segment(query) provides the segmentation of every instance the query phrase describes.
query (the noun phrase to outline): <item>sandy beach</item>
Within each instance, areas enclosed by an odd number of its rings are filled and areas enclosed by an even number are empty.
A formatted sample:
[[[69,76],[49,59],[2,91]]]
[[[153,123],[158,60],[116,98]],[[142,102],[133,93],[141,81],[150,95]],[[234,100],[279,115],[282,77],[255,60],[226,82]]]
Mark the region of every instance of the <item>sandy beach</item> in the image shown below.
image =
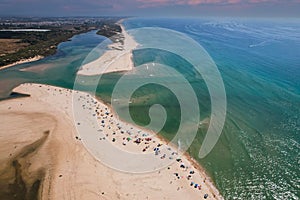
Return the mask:
[[[38,55],[31,58],[25,59],[23,59],[21,60],[11,64],[3,66],[0,66],[0,70],[3,69],[4,69],[20,64],[28,63],[32,62],[37,61],[44,58],[43,56]]]
[[[171,165],[156,172],[140,174],[123,173],[110,168],[95,159],[82,144],[83,140],[76,130],[76,126],[85,126],[85,123],[79,124],[74,123],[72,107],[72,90],[65,89],[52,86],[35,84],[23,84],[16,88],[15,92],[30,94],[31,96],[2,101],[0,105],[1,125],[0,141],[1,145],[1,163],[6,163],[1,168],[1,177],[11,183],[16,183],[15,174],[16,168],[13,163],[19,163],[19,175],[27,189],[26,195],[30,195],[31,188],[38,188],[38,196],[42,199],[168,199],[204,199],[204,194],[208,195],[208,199],[222,199],[207,176],[189,161],[187,156],[181,157]],[[126,126],[115,134],[116,123],[125,123],[112,115],[109,129],[104,127],[106,135],[105,139],[111,142],[119,148],[126,148],[130,151],[142,152],[145,148],[150,151],[158,144],[165,145],[158,137],[153,137],[151,141],[157,141],[150,147],[146,148],[149,144],[144,140],[139,144],[131,140],[124,141],[122,132],[127,134]],[[89,110],[93,110],[92,114],[98,112],[99,126],[103,125],[102,121],[107,119],[106,112],[113,113],[108,107],[87,93],[73,91],[81,97],[78,101]],[[139,130],[139,127],[128,126],[133,127],[130,131]],[[9,188],[2,181],[0,186]],[[39,188],[35,185],[39,181]],[[96,141],[101,145],[101,140]],[[122,145],[126,141],[126,146]]]
[[[119,24],[123,32],[115,37],[118,37],[118,41],[108,46],[109,50],[106,51],[102,56],[95,60],[82,66],[80,70],[79,70],[77,74],[82,75],[90,76],[91,75],[97,75],[114,72],[127,71],[132,70],[134,66],[132,59],[132,51],[139,45],[125,30],[124,26],[120,22]]]

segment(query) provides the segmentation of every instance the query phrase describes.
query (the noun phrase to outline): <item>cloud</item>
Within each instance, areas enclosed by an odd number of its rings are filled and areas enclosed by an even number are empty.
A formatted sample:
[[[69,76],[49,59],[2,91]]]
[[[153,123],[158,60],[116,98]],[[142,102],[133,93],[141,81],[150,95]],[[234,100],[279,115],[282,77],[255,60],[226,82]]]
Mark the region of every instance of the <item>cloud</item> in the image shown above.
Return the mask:
[[[191,6],[196,5],[222,5],[233,4],[237,4],[242,2],[242,0],[136,0],[139,4],[140,2],[140,7],[146,8],[147,7],[153,7],[166,6],[183,5],[187,5]]]
[[[139,5],[140,8],[154,7],[167,6],[186,5],[190,6],[205,5],[214,5],[218,6],[219,5],[242,5],[253,4],[272,3],[285,3],[280,0],[135,0]],[[300,0],[288,0],[285,2],[294,3],[299,3],[300,1]]]
[[[269,3],[274,2],[278,2],[278,0],[250,0],[247,2],[252,3],[267,3],[265,2]]]
[[[142,8],[155,7],[167,5],[170,5],[175,2],[171,0],[135,0],[140,4],[139,7]]]
[[[182,4],[194,5],[207,4],[217,4],[224,3],[224,0],[183,0],[179,3]]]

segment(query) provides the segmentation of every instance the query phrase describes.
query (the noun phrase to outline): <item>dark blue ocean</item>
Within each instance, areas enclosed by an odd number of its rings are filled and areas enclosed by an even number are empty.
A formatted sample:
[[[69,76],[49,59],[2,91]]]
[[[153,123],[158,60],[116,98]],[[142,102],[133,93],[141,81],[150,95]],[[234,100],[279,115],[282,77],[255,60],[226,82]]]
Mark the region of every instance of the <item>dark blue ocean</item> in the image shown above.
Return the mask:
[[[170,29],[186,34],[202,46],[215,62],[223,80],[226,92],[227,102],[227,114],[224,128],[218,142],[210,154],[202,159],[197,156],[203,140],[207,127],[200,127],[197,136],[188,151],[206,170],[213,180],[225,199],[299,199],[300,195],[300,47],[300,20],[296,19],[161,19],[144,19],[132,18],[123,22],[127,30],[144,27],[158,27]],[[69,88],[73,88],[76,73],[90,51],[106,38],[91,32],[75,36],[70,41],[61,43],[57,54],[34,63],[20,65],[0,71],[0,91],[2,96],[6,95],[17,85],[24,82],[34,82],[50,84]],[[154,85],[148,85],[139,89],[132,98],[133,102],[130,109],[132,117],[138,124],[143,125],[149,123],[148,110],[151,105],[159,103],[167,108],[168,118],[165,126],[160,134],[168,139],[172,139],[177,128],[180,115],[179,105],[172,94],[165,88]],[[211,112],[211,105],[209,93],[203,80],[197,78],[191,66],[184,60],[166,52],[148,49],[143,51],[134,51],[134,60],[136,65],[153,62],[158,60],[173,67],[186,77],[196,91],[201,112],[201,120],[209,119]],[[97,89],[97,95],[109,103],[112,91],[117,81],[122,75],[121,73],[104,75]],[[84,83],[78,88],[88,91],[92,88],[88,82],[96,77],[86,77]],[[143,35],[136,37],[138,43],[143,44]],[[23,71],[19,69],[30,68],[34,70]],[[95,58],[100,55],[94,54],[89,59]]]

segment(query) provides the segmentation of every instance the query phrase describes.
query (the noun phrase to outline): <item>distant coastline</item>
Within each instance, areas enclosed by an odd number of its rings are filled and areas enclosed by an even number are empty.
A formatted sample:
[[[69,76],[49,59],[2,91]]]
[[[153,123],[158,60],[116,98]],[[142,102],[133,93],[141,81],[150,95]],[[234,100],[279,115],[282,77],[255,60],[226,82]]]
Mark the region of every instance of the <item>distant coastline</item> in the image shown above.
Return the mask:
[[[50,29],[0,29],[0,32],[44,32],[51,31]]]

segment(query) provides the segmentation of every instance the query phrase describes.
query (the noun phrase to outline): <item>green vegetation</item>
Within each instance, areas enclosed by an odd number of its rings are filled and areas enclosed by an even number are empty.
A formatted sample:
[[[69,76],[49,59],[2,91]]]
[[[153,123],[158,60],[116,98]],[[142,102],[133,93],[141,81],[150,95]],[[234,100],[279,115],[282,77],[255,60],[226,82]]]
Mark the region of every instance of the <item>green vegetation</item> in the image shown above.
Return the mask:
[[[93,30],[100,30],[96,33],[106,37],[110,37],[121,32],[121,27],[115,23],[121,18],[45,18],[33,19],[29,18],[23,19],[14,19],[9,20],[9,23],[7,19],[0,19],[0,39],[5,42],[5,46],[0,40],[0,66],[4,66],[21,60],[31,58],[38,55],[43,56],[48,56],[56,53],[57,45],[62,42],[67,40],[75,35]],[[51,31],[9,31],[12,29],[46,29]]]

